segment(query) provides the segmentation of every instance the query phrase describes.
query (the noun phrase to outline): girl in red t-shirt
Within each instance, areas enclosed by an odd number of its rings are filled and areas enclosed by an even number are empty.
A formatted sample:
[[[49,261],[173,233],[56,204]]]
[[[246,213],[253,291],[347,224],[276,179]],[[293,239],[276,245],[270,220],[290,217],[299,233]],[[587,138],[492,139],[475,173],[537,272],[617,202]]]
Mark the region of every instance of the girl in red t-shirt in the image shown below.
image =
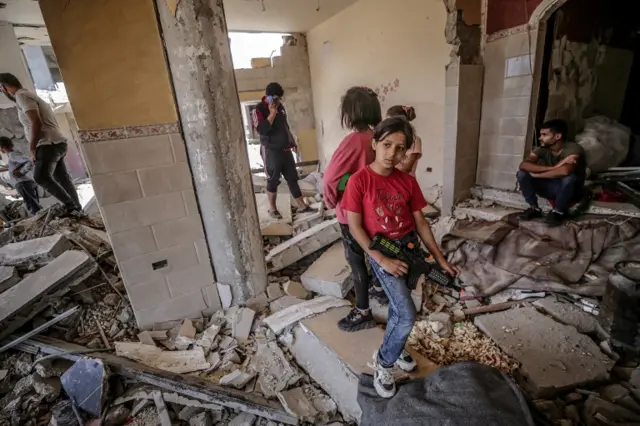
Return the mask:
[[[417,168],[418,162],[422,156],[422,141],[419,136],[415,135],[415,138],[411,148],[406,151],[405,156],[402,161],[398,164],[397,168],[410,174],[415,176]],[[403,116],[410,122],[417,118],[414,107],[410,106],[396,105],[388,108],[386,115],[387,118],[395,116]]]
[[[457,269],[448,263],[438,246],[428,223],[422,213],[422,209],[427,205],[415,177],[396,168],[412,145],[414,138],[413,126],[403,117],[397,116],[384,120],[375,129],[372,146],[375,153],[375,161],[354,174],[348,181],[342,204],[347,211],[348,225],[351,233],[368,256],[373,270],[390,300],[388,322],[382,346],[374,355],[375,362],[374,387],[382,398],[391,398],[396,390],[392,369],[395,364],[403,370],[410,371],[416,368],[416,362],[404,348],[416,317],[416,311],[407,282],[408,265],[397,259],[387,257],[377,251],[370,249],[371,240],[377,233],[405,244],[409,242],[418,244],[420,238],[431,254],[444,270],[454,276],[458,273]]]
[[[382,119],[381,107],[376,93],[369,88],[356,86],[349,89],[341,99],[341,127],[352,130],[342,141],[332,156],[323,176],[325,204],[330,208],[335,208],[337,218],[340,224],[346,258],[352,272],[352,281],[355,289],[356,305],[347,316],[338,322],[338,326],[341,330],[351,332],[374,327],[375,323],[369,304],[369,295],[386,301],[386,295],[375,279],[371,284],[365,260],[365,254],[349,231],[346,214],[341,202],[342,194],[341,188],[345,180],[374,160],[374,153],[371,147],[373,129]]]

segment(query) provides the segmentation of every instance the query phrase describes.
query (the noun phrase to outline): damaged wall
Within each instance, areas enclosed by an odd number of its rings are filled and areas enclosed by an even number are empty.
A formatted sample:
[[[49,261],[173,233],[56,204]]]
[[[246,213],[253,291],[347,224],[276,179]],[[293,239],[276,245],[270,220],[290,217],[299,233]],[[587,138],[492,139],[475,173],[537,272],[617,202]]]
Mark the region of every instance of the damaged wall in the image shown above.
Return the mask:
[[[306,37],[302,34],[293,34],[290,38],[290,42],[281,47],[281,55],[272,57],[272,61],[268,58],[254,58],[251,69],[234,69],[240,98],[243,101],[253,100],[257,101],[261,99],[268,84],[272,82],[277,82],[281,84],[286,92],[284,98],[288,119],[294,134],[299,140],[299,151],[303,161],[318,160],[318,149],[316,139],[314,109]]]
[[[445,101],[445,67],[451,50],[443,34],[447,17],[446,11],[441,0],[405,0],[394,2],[382,0],[361,0],[314,28],[308,34],[309,52],[320,161],[325,165],[347,132],[340,127],[339,106],[341,97],[348,88],[355,85],[364,85],[378,91],[384,111],[395,104],[413,105],[416,110],[417,118],[413,123],[423,142],[423,156],[417,169],[417,178],[426,196],[434,200],[429,188],[435,185],[441,185],[443,180],[443,152]]]
[[[153,0],[112,0],[108,2],[70,2],[66,0],[44,0],[40,4],[79,128],[79,134],[98,202],[123,279],[139,325],[145,329],[158,322],[187,317],[200,317],[203,311],[210,312],[219,309],[220,303],[194,190],[184,142],[180,133],[154,7]]]
[[[486,34],[491,35],[509,29],[517,27],[528,23],[529,19],[542,0],[483,0],[487,2],[487,7]]]

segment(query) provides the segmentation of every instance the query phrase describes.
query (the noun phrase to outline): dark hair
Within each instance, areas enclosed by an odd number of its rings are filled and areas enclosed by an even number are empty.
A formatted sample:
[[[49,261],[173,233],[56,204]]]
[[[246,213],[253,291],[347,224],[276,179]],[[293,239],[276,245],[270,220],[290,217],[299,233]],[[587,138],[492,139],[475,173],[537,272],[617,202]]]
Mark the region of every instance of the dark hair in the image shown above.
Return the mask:
[[[1,137],[0,138],[0,148],[5,149],[13,149],[14,145],[13,146],[13,142],[10,138],[3,136]]]
[[[396,105],[389,108],[386,113],[388,117],[397,116],[403,116],[409,121],[413,121],[416,117],[415,109],[410,106]]]
[[[376,126],[374,133],[373,139],[378,142],[381,141],[389,135],[398,132],[403,133],[406,139],[406,148],[410,149],[414,143],[415,133],[414,128],[408,120],[402,116],[394,116],[384,120]]]
[[[357,86],[349,88],[341,100],[340,114],[342,128],[355,129],[359,131],[364,131],[379,124],[382,120],[382,115],[380,103],[377,94],[369,88]]]
[[[568,125],[564,120],[560,119],[552,119],[547,121],[542,124],[541,129],[549,129],[552,133],[557,134],[561,134],[563,139],[567,138],[568,129]]]
[[[276,82],[273,82],[268,84],[265,91],[267,96],[274,96],[283,97],[284,93],[284,90],[280,84]]]
[[[0,84],[5,84],[19,89],[22,88],[22,85],[16,76],[10,73],[0,73]]]

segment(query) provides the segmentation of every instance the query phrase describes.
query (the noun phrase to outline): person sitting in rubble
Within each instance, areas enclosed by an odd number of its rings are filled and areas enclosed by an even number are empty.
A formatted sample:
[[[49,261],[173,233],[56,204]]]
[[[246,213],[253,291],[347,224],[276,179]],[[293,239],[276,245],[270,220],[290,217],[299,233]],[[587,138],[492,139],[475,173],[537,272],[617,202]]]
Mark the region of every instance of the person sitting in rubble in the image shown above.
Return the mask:
[[[5,167],[0,167],[0,172],[8,171],[11,182],[20,196],[22,197],[26,207],[30,214],[34,215],[42,209],[39,203],[38,189],[36,184],[31,175],[34,165],[31,159],[18,150],[14,149],[13,141],[10,138],[2,136],[0,139],[0,151],[6,155],[8,159],[8,165]]]
[[[341,205],[347,212],[349,230],[369,259],[373,270],[389,299],[388,323],[382,345],[374,355],[374,387],[381,398],[390,398],[397,392],[392,370],[395,364],[404,371],[411,371],[416,368],[416,362],[405,349],[406,341],[413,327],[416,316],[416,310],[407,281],[409,269],[408,265],[398,259],[387,257],[378,251],[370,249],[372,238],[378,234],[403,244],[423,242],[431,254],[444,270],[454,276],[459,272],[448,262],[442,253],[422,212],[427,205],[416,178],[396,168],[414,142],[414,131],[412,126],[404,117],[396,116],[384,120],[375,128],[372,145],[376,160],[351,176],[347,184]]]
[[[420,137],[416,135],[413,145],[406,153],[405,157],[397,167],[401,170],[415,176],[419,159],[422,157],[422,141]],[[411,106],[396,105],[391,107],[387,110],[386,117],[389,118],[395,116],[403,116],[411,123],[416,117],[415,109]]]
[[[355,307],[343,318],[337,324],[342,331],[352,332],[375,327],[376,323],[372,314],[369,301],[370,296],[385,302],[386,298],[384,291],[375,280],[370,280],[364,252],[349,231],[346,212],[341,205],[344,190],[350,176],[375,160],[375,156],[371,147],[374,127],[382,121],[381,107],[377,94],[368,87],[356,86],[348,89],[341,99],[341,126],[350,131],[340,143],[330,159],[323,176],[324,201],[328,208],[335,208],[337,217],[341,230],[346,259],[352,272],[352,277],[355,293]]]
[[[556,204],[546,218],[548,226],[559,226],[567,219],[570,204],[580,198],[584,187],[586,170],[585,154],[583,149],[579,144],[566,141],[567,125],[565,121],[558,119],[546,121],[541,127],[539,139],[541,146],[534,149],[532,153],[520,164],[517,179],[522,193],[529,206],[519,217],[523,220],[530,220],[543,216],[537,198],[538,194]]]

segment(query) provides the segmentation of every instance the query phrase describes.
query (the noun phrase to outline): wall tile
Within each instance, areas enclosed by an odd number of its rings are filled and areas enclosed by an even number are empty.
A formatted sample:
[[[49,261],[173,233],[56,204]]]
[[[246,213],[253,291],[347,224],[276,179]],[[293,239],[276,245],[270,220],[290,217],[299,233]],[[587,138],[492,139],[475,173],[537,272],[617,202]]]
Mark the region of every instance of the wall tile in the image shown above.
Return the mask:
[[[204,235],[201,219],[199,215],[195,215],[160,223],[152,227],[158,248],[162,249],[174,246],[188,243],[203,239]]]
[[[82,145],[88,165],[92,175],[136,169],[170,164],[174,163],[170,139],[168,135],[155,136],[88,143]]]
[[[134,311],[138,323],[142,329],[149,329],[156,323],[182,319],[183,318],[200,318],[203,311],[209,309],[203,298],[201,289],[193,292],[186,293],[155,306],[148,308]]]
[[[532,76],[521,76],[520,77],[516,77],[504,79],[504,85],[503,96],[504,98],[521,97],[530,97],[532,92]]]
[[[107,226],[110,233],[117,233],[135,228],[157,224],[166,221],[177,219],[186,216],[186,211],[181,192],[176,192],[167,194],[114,204],[102,206],[102,213]]]
[[[500,135],[511,136],[525,136],[526,134],[528,122],[528,118],[524,117],[518,118],[502,118],[500,121]]]
[[[135,310],[145,309],[162,303],[171,299],[171,295],[165,277],[161,276],[157,276],[154,280],[132,286],[131,285],[127,286],[127,292],[134,309]]]
[[[174,160],[176,163],[183,162],[187,162],[187,156],[185,142],[180,134],[171,134],[170,136],[171,144],[174,155]]]
[[[185,293],[189,293],[210,286],[214,283],[214,280],[211,266],[207,264],[202,264],[185,269],[172,272],[166,276],[169,287],[172,297],[176,297]]]
[[[531,100],[529,96],[524,97],[510,98],[505,98],[501,100],[502,117],[529,117],[530,107]]]
[[[210,264],[211,261],[210,258],[208,246],[205,238],[195,241],[195,246],[198,257],[199,262],[202,264]]]
[[[125,172],[114,173],[93,175],[91,179],[95,193],[96,198],[101,206],[138,199],[143,196],[137,174],[134,170]]]
[[[170,165],[151,168],[146,168],[138,170],[138,174],[143,193],[146,197],[178,191],[184,190],[192,187],[192,179],[189,167],[186,162],[181,162]]]
[[[198,257],[193,243],[189,244],[178,246],[137,257],[120,261],[120,269],[127,286],[133,286],[140,283],[157,279],[162,276],[165,276],[175,271],[178,271],[198,265]],[[166,261],[166,266],[160,266],[154,270],[153,263]]]
[[[199,211],[194,190],[186,190],[182,191],[184,202],[186,209],[187,215],[191,216],[195,215],[199,215]]]
[[[151,227],[142,227],[123,232],[109,235],[113,249],[117,258],[123,260],[151,253],[158,250],[156,245],[153,233]]]

